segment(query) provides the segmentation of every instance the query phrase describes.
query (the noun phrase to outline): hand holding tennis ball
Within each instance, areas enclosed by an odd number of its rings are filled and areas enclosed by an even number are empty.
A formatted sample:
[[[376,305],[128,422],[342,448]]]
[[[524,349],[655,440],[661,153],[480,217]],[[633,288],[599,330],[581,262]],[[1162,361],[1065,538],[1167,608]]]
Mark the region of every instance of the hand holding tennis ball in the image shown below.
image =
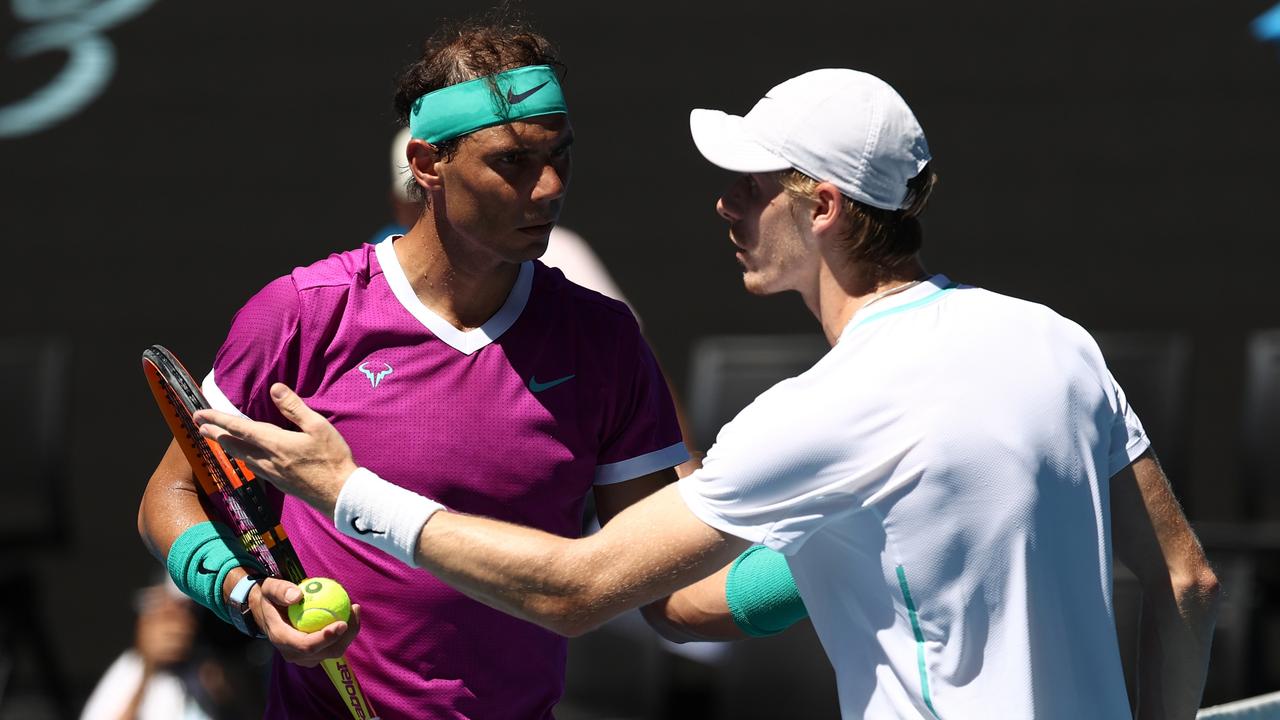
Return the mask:
[[[293,626],[303,632],[309,633],[318,631],[336,621],[348,621],[351,613],[351,602],[347,593],[338,582],[329,578],[315,577],[302,580],[298,585],[302,593],[302,600],[288,607],[288,615]]]

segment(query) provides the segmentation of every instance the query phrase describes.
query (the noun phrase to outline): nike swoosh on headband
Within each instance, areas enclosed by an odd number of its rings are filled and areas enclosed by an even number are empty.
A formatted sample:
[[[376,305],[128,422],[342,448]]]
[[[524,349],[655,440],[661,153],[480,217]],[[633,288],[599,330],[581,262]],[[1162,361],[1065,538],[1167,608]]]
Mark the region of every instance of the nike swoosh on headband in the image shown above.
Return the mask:
[[[508,102],[513,105],[520,103],[547,85],[549,81],[544,82],[530,89],[517,94],[513,94],[511,88],[508,88],[506,98]]]
[[[431,143],[443,142],[484,128],[537,116],[568,113],[562,90],[553,68],[547,64],[515,68],[492,75],[447,86],[425,94],[413,103],[409,121],[412,137]]]

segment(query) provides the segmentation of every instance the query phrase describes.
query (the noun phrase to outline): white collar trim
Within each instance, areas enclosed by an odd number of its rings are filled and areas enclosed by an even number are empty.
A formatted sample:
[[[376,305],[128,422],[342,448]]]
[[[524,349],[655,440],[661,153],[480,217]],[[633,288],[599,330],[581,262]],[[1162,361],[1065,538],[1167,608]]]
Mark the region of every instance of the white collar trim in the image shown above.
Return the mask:
[[[465,355],[471,355],[494,341],[510,328],[521,315],[531,293],[534,270],[533,262],[527,261],[522,263],[515,283],[502,307],[480,327],[465,332],[456,328],[422,303],[413,290],[394,250],[393,242],[389,239],[375,245],[375,253],[383,273],[393,294],[403,307],[439,339]]]

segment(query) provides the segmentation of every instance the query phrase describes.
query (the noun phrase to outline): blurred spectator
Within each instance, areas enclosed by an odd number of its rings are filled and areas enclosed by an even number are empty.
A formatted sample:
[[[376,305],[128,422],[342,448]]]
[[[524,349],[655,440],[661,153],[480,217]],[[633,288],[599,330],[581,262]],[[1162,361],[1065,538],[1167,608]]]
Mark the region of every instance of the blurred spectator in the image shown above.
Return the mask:
[[[137,617],[134,645],[119,656],[102,677],[88,699],[80,720],[217,720],[261,715],[262,694],[252,677],[261,673],[264,665],[243,662],[236,667],[228,660],[236,655],[228,652],[212,636],[218,629],[202,624],[202,613],[197,613],[195,604],[178,590],[166,575],[162,581],[139,590],[135,602]],[[244,647],[242,643],[238,648],[242,660]]]
[[[409,179],[407,161],[405,151],[411,137],[408,127],[401,129],[394,137],[390,147],[391,155],[391,180],[389,194],[389,201],[391,212],[391,220],[374,233],[369,242],[374,245],[390,236],[402,234],[416,222],[422,211],[422,202],[413,198],[410,194],[406,183]]]

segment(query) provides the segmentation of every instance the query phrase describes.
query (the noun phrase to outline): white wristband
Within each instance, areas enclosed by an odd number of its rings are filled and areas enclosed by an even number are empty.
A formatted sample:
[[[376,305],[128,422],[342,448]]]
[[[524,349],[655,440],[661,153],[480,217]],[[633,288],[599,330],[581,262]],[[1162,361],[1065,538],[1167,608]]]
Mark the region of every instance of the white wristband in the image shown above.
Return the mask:
[[[416,567],[415,554],[422,528],[436,511],[444,509],[443,505],[385,480],[366,468],[359,467],[349,476],[338,496],[334,510],[334,522],[337,529],[349,536],[369,544],[393,556],[411,567]]]

